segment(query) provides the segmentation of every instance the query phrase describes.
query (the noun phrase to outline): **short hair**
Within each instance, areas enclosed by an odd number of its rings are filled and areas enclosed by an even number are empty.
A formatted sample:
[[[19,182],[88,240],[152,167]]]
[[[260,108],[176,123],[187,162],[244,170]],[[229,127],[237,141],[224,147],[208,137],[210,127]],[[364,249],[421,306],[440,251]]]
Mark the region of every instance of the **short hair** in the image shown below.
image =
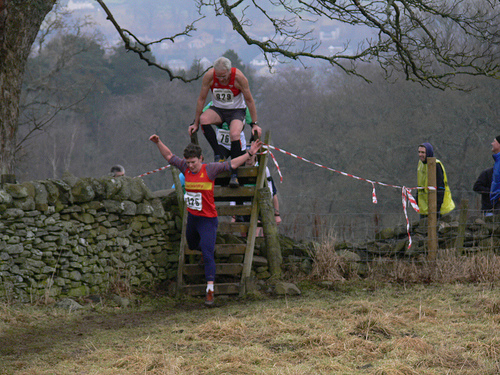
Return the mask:
[[[190,143],[184,150],[184,158],[186,159],[194,157],[199,158],[200,158],[202,154],[202,150],[200,146],[193,143]]]
[[[119,165],[115,165],[111,167],[110,174],[114,176],[115,176],[117,172],[121,172],[124,176],[125,172],[125,170],[123,166]]]
[[[223,70],[229,71],[231,70],[232,64],[230,60],[225,57],[220,57],[215,60],[213,65],[215,70],[220,70],[225,69]]]

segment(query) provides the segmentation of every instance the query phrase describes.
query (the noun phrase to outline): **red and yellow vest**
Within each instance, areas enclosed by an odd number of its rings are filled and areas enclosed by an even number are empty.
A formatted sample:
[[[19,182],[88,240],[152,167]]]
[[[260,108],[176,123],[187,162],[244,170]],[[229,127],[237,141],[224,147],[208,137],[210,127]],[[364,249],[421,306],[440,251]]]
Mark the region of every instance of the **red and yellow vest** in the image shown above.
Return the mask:
[[[188,212],[196,216],[213,217],[217,217],[217,213],[214,200],[214,181],[209,178],[206,171],[206,164],[203,164],[199,172],[195,174],[186,169],[185,174],[185,186],[186,194],[185,196]]]

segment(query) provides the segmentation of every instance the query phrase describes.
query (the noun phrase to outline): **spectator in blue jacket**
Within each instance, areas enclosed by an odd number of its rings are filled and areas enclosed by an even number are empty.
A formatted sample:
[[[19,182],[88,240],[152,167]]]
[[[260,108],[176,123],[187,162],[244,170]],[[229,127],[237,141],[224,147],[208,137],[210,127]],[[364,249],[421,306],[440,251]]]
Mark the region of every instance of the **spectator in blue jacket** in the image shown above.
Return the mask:
[[[492,182],[490,192],[490,199],[493,209],[494,214],[498,214],[500,211],[500,201],[499,203],[500,197],[500,135],[495,138],[491,144],[492,146],[492,155],[495,162],[494,164],[493,171]]]

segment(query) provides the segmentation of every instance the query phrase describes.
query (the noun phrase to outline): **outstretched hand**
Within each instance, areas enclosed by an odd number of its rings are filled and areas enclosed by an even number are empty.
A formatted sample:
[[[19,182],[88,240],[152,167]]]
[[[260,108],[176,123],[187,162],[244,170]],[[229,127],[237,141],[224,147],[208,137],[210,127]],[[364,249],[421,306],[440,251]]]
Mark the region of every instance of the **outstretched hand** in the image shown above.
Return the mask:
[[[259,150],[262,147],[263,143],[259,138],[258,140],[254,141],[251,143],[250,152],[253,155],[255,155]]]
[[[155,134],[154,134],[150,136],[149,140],[153,142],[154,143],[158,143],[160,140],[159,136]]]

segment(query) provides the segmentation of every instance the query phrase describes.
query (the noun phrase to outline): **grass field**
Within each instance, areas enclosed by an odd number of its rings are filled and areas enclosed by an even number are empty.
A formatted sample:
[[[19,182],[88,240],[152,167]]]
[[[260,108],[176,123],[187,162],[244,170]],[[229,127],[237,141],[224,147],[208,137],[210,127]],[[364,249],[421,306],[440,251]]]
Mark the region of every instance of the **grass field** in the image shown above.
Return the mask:
[[[303,293],[300,297],[266,298],[255,300],[239,300],[235,298],[218,298],[216,308],[205,308],[201,299],[175,300],[165,296],[134,296],[130,307],[119,309],[106,302],[72,312],[55,308],[51,305],[35,306],[30,305],[0,304],[0,374],[294,374],[500,374],[500,300],[499,285],[494,283],[409,285],[357,280],[332,284],[328,290],[310,282],[298,283]]]

